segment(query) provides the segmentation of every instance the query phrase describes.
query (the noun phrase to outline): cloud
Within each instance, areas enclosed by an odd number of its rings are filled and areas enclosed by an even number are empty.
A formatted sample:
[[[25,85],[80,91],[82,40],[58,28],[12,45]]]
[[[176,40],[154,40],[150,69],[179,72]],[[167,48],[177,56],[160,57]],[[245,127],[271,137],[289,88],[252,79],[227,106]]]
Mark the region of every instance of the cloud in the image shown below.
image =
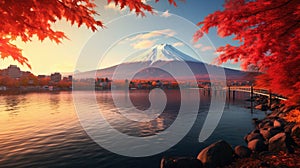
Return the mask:
[[[179,46],[181,46],[185,45],[181,42],[176,42],[171,45],[175,47]]]
[[[213,53],[213,55],[217,55],[218,56],[224,53],[225,52],[217,52],[217,51]]]
[[[131,38],[126,39],[130,41],[139,40],[144,40],[160,36],[165,36],[172,37],[177,34],[176,33],[174,30],[168,29],[165,29],[161,30],[157,30],[142,34],[137,35]]]
[[[198,49],[202,47],[202,44],[198,43],[200,44],[195,44],[194,47]]]
[[[167,9],[166,11],[161,14],[162,17],[166,17],[166,18],[171,16],[171,15]]]
[[[103,7],[108,10],[112,10],[116,11],[121,12],[125,11],[126,7],[125,7],[122,9],[121,10],[119,5],[115,5],[115,4],[116,3],[112,2],[108,4]]]
[[[158,37],[172,37],[176,35],[176,33],[174,30],[168,29],[163,29],[161,30],[156,30],[141,34],[136,35],[132,37],[126,38],[125,41],[126,43],[130,43],[130,47],[131,46],[135,49],[144,49],[152,47],[156,42]],[[180,45],[179,43],[176,45]]]
[[[213,47],[209,46],[203,46],[202,48],[201,46],[201,51],[206,51],[213,50]]]
[[[152,0],[142,0],[141,2],[145,3],[146,4]]]
[[[155,44],[155,40],[143,40],[141,41],[136,43],[132,43],[131,46],[135,49],[146,49],[151,47]]]

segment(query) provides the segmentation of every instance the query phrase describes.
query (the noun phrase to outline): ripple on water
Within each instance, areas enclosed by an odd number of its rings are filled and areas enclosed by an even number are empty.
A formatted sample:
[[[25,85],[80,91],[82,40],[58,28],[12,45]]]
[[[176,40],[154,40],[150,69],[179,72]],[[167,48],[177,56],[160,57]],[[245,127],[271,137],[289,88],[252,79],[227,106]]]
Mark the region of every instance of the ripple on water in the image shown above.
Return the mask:
[[[56,94],[46,93],[33,93],[22,95],[9,95],[0,97],[0,167],[96,167],[109,168],[113,167],[136,168],[148,168],[159,167],[160,158],[164,155],[187,156],[193,156],[208,144],[221,138],[227,140],[233,145],[243,143],[242,137],[252,128],[251,117],[262,117],[265,115],[256,111],[252,115],[248,109],[244,109],[245,102],[237,100],[231,104],[227,104],[219,126],[208,140],[200,144],[198,141],[198,136],[209,107],[209,98],[205,97],[201,97],[201,104],[199,113],[195,124],[189,133],[179,144],[162,154],[150,157],[137,159],[120,156],[112,153],[102,148],[90,139],[80,125],[74,108],[72,96],[70,92],[61,92]],[[169,111],[168,110],[155,120],[143,123],[137,122],[131,122],[123,116],[115,106],[109,92],[96,92],[98,104],[89,104],[93,92],[82,92],[82,96],[86,96],[85,103],[91,107],[96,109],[101,108],[100,112],[102,112],[111,126],[126,134],[133,136],[147,136],[157,134],[169,127],[177,116],[178,108],[178,99],[170,100],[171,104],[168,105]],[[146,93],[139,93],[135,92],[132,99],[137,101],[141,95],[143,100]],[[148,104],[143,105],[140,100],[135,103],[141,109],[146,108]],[[104,129],[103,123],[96,122],[91,124]],[[164,143],[166,139],[160,139],[156,142],[159,146]],[[172,93],[172,97],[176,98],[176,93]],[[113,135],[103,135],[108,136],[113,140]],[[123,96],[124,92],[118,95]],[[185,115],[190,115],[187,111]]]

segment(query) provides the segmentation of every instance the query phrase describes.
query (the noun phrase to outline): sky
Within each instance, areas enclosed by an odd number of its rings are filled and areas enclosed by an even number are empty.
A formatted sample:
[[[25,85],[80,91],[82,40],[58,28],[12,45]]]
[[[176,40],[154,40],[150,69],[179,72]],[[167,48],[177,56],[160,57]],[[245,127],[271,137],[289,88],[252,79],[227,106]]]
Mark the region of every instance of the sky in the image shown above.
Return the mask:
[[[177,7],[172,6],[165,0],[155,3],[151,0],[146,0],[146,2],[153,6],[155,11],[158,11],[153,15],[149,14],[145,17],[138,17],[132,12],[130,12],[126,9],[121,10],[113,4],[107,4],[107,0],[102,0],[97,2],[97,10],[100,16],[95,17],[105,23],[106,28],[99,27],[98,32],[93,32],[84,26],[78,28],[63,20],[58,22],[53,25],[56,30],[64,31],[69,39],[65,39],[61,44],[57,44],[47,39],[42,42],[35,38],[30,42],[24,43],[18,40],[14,43],[23,50],[23,55],[28,58],[32,68],[31,71],[27,66],[23,66],[9,58],[0,61],[0,69],[7,68],[10,64],[17,65],[24,71],[30,71],[36,75],[41,74],[48,75],[55,72],[69,73],[77,70],[81,71],[92,70],[96,68],[104,68],[121,63],[133,55],[141,53],[157,44],[166,43],[170,44],[187,54],[204,62],[211,64],[218,54],[214,49],[229,43],[235,45],[231,38],[220,38],[214,29],[197,43],[192,43],[192,37],[197,29],[196,24],[209,14],[221,9],[225,0],[216,0],[212,1],[202,0],[186,0],[186,2],[179,2]],[[235,69],[239,69],[239,64],[226,63],[221,66]]]

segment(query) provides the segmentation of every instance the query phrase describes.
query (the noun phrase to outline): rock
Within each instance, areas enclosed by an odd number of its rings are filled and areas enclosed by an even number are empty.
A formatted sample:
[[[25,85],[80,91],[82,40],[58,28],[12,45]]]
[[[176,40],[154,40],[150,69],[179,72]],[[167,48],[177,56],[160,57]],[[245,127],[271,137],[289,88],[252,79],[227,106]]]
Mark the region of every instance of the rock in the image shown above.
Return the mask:
[[[267,111],[268,110],[268,106],[264,104],[260,104],[256,106],[255,105],[255,109],[257,109],[263,111]]]
[[[284,133],[279,133],[277,134],[271,138],[270,137],[269,144],[269,151],[273,152],[277,152],[281,151],[288,152],[289,150],[289,146],[286,134]]]
[[[283,127],[283,125],[284,125],[282,121],[276,120],[274,120],[273,125],[275,128],[278,127]]]
[[[263,140],[263,138],[261,134],[259,133],[251,133],[249,134],[248,134],[246,138],[246,142],[249,142],[255,139],[258,139]]]
[[[300,138],[300,125],[296,125],[292,128],[291,133],[291,135],[296,137],[299,138]]]
[[[265,140],[268,140],[275,135],[283,131],[282,130],[281,128],[277,128],[271,127],[272,128],[269,128],[265,129],[267,128],[260,129],[260,134],[262,135]]]
[[[253,124],[258,125],[259,123],[259,122],[258,118],[252,118],[252,120]]]
[[[262,128],[261,130],[260,128],[260,133],[266,141],[267,140],[272,137],[271,136],[271,135],[268,129],[264,128]]]
[[[252,133],[260,133],[259,129],[256,129],[251,132]]]
[[[272,103],[270,109],[271,110],[273,111],[274,110],[278,108],[279,108],[279,107],[278,103]]]
[[[202,168],[203,166],[203,165],[200,160],[193,158],[169,158],[163,157],[161,161],[160,168]]]
[[[223,140],[221,140],[207,147],[200,152],[197,158],[198,159],[202,162],[205,167],[217,167],[224,166],[230,164],[233,160],[233,156],[234,152],[230,145],[225,141]]]
[[[250,157],[250,156],[252,152],[248,147],[242,146],[238,145],[240,146],[236,146],[234,150],[236,155],[241,158],[245,158]]]
[[[268,115],[269,118],[278,117],[280,113],[281,115],[282,111],[279,109],[277,109],[273,111]]]
[[[294,107],[290,106],[283,106],[281,111],[284,113],[286,113],[294,109]]]
[[[260,128],[268,128],[273,127],[273,121],[270,119],[266,119],[262,121],[258,124],[259,129]]]
[[[267,145],[265,144],[263,140],[259,139],[255,139],[251,141],[248,143],[248,148],[252,150],[252,151],[259,152],[263,151],[267,149]]]
[[[291,135],[292,134],[292,130],[295,125],[295,123],[294,123],[289,122],[285,124],[284,128],[284,132]]]

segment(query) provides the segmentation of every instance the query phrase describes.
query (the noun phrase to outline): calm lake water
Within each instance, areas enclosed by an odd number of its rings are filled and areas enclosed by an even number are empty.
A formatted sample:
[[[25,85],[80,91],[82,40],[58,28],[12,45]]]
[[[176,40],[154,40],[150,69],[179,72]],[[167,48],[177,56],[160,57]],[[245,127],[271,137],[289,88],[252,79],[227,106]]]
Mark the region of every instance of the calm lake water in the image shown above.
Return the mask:
[[[97,144],[85,133],[78,120],[73,101],[72,92],[42,93],[33,93],[14,95],[0,95],[0,167],[74,167],[129,168],[159,168],[161,156],[189,156],[196,157],[199,152],[205,147],[211,143],[221,139],[226,140],[234,146],[241,144],[245,144],[243,140],[244,135],[250,131],[253,127],[252,122],[252,117],[262,118],[265,116],[264,112],[258,111],[251,113],[250,109],[244,108],[250,104],[244,100],[250,96],[245,93],[237,93],[235,100],[227,100],[223,115],[218,126],[212,135],[203,143],[198,143],[198,136],[207,114],[210,103],[210,97],[207,93],[200,91],[201,101],[199,110],[196,121],[189,133],[176,145],[167,151],[154,156],[139,158],[134,158],[122,156],[112,153],[104,149]],[[169,127],[177,116],[178,109],[180,105],[180,99],[178,90],[169,90],[167,94],[168,95],[168,102],[164,113],[154,120],[148,123],[130,122],[122,117],[113,103],[112,97],[110,91],[102,91],[96,92],[97,101],[99,105],[93,106],[93,108],[99,108],[112,126],[122,132],[132,136],[145,136],[154,135]],[[146,109],[149,107],[148,92],[135,90],[129,93],[132,102],[139,109]],[[82,95],[86,96],[87,103],[93,92],[85,91],[81,91]],[[120,92],[118,95],[123,97],[124,92]],[[187,110],[186,115],[190,115]],[[102,123],[97,123],[101,126]]]

